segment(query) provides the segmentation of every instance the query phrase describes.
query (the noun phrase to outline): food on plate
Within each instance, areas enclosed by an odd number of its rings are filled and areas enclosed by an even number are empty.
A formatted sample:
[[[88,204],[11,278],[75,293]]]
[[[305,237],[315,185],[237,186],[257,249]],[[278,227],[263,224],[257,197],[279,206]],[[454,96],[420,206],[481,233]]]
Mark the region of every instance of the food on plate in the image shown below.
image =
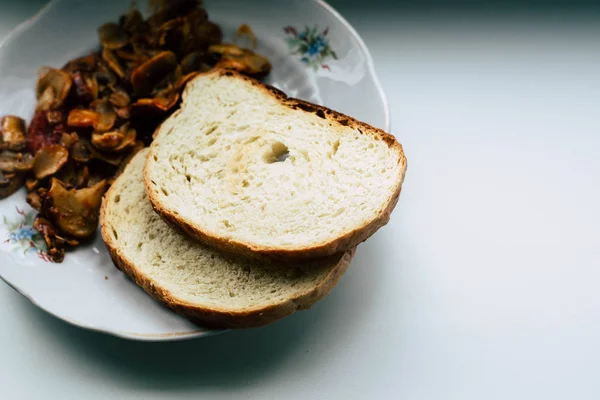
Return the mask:
[[[326,108],[288,97],[282,92],[236,72],[216,69],[199,75],[186,86],[182,107],[164,122],[156,132],[145,167],[144,180],[149,199],[157,212],[195,238],[212,247],[232,254],[290,260],[327,256],[353,248],[387,223],[399,196],[406,169],[406,160],[402,147],[393,136],[352,118]]]
[[[298,310],[306,309],[325,296],[333,288],[348,266],[354,254],[354,248],[324,259],[284,267],[276,264],[264,264],[258,261],[229,258],[192,240],[167,224],[156,214],[147,198],[142,181],[142,171],[148,150],[144,149],[136,154],[107,192],[103,201],[101,215],[101,232],[107,247],[116,265],[154,298],[193,321],[212,327],[241,328],[264,325],[286,316]]]
[[[206,72],[217,65],[259,77],[269,73],[271,65],[267,59],[251,50],[229,43],[223,43],[221,28],[210,20],[199,0],[150,1],[151,14],[145,19],[137,8],[132,8],[117,21],[107,22],[98,28],[99,50],[67,62],[60,68],[45,66],[40,69],[35,91],[37,100],[35,111],[28,128],[23,119],[9,114],[0,120],[0,198],[7,197],[24,185],[28,191],[27,202],[39,212],[39,230],[45,238],[51,260],[61,262],[67,247],[76,245],[92,236],[96,230],[101,196],[134,154],[152,141],[152,135],[157,126],[178,108],[184,86],[200,72]],[[243,25],[239,33],[252,39],[252,31]]]

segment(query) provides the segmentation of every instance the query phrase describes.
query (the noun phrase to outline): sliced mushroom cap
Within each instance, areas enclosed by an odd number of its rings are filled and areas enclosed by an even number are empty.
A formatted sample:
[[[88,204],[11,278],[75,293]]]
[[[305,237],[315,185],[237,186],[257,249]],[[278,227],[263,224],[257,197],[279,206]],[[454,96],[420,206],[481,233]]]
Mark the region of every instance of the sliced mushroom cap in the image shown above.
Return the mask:
[[[234,44],[228,43],[221,43],[219,44],[212,45],[207,49],[211,53],[215,53],[223,56],[227,56],[240,57],[244,56],[244,51],[245,50]]]
[[[170,51],[164,51],[151,58],[133,70],[131,77],[131,82],[134,92],[139,96],[147,96],[151,94],[155,87],[177,68],[177,62],[175,54]]]
[[[2,151],[0,154],[0,171],[4,172],[9,173],[16,171],[16,165],[18,162],[18,154],[14,152],[10,151]]]
[[[17,116],[7,115],[0,120],[0,149],[5,149],[17,151],[22,150],[25,148],[27,142],[26,137],[26,128],[25,121]]]
[[[52,144],[44,147],[37,152],[33,164],[33,172],[36,179],[42,179],[55,174],[57,172],[64,166],[68,159],[69,154],[66,148],[58,144]]]
[[[69,113],[67,120],[67,125],[73,127],[81,128],[92,127],[98,124],[100,119],[100,115],[94,111],[83,109],[72,109]]]
[[[116,115],[117,113],[118,118],[120,118],[124,120],[128,120],[130,117],[130,107],[122,107],[120,108],[116,108],[115,111]]]
[[[102,25],[98,28],[98,33],[100,42],[104,48],[112,50],[122,48],[128,44],[128,39],[126,34],[118,24],[109,22]]]
[[[67,190],[63,183],[54,177],[51,181],[51,186],[46,196],[46,200],[49,200],[51,205],[49,211],[52,216],[52,219],[61,232],[78,239],[83,239],[92,235],[96,230],[98,222],[98,212],[102,201],[102,197],[108,186],[106,180],[101,181],[89,188]]]
[[[79,140],[77,133],[73,132],[71,133],[63,133],[61,137],[60,144],[67,149],[71,149],[74,144]]]
[[[109,151],[119,146],[122,142],[124,137],[123,134],[117,131],[110,131],[112,132],[98,133],[93,133],[91,137],[91,142],[97,149]]]
[[[96,112],[99,117],[97,121],[93,126],[96,132],[105,132],[111,129],[116,121],[117,117],[112,106],[107,99],[101,99],[94,101],[91,105],[92,109]]]
[[[15,170],[21,172],[27,172],[33,169],[34,161],[34,156],[33,156],[29,153],[18,153],[17,157],[17,161],[15,165]]]
[[[103,133],[96,133],[92,134],[92,143],[96,149],[109,152],[120,152],[134,146],[136,139],[136,133],[135,129],[129,128],[129,123],[126,123],[118,129],[120,130]]]
[[[50,110],[55,102],[56,96],[54,89],[51,87],[46,87],[42,94],[38,97],[36,106],[36,110],[43,110],[45,111]]]
[[[64,113],[60,110],[49,110],[46,114],[46,118],[48,122],[52,125],[54,125],[60,123],[64,121]]]
[[[80,163],[85,163],[89,162],[92,158],[93,154],[91,150],[91,146],[89,144],[86,139],[80,139],[75,143],[71,149],[70,155],[73,160]]]
[[[46,67],[41,70],[36,89],[37,98],[40,99],[43,95],[48,97],[48,88],[51,88],[54,98],[50,105],[51,108],[55,109],[60,107],[64,102],[71,88],[72,82],[70,75],[66,72],[61,70]]]
[[[23,184],[25,178],[25,174],[21,173],[7,173],[0,171],[0,199],[6,198],[11,195],[24,185]]]
[[[157,118],[165,114],[165,110],[159,102],[155,102],[155,99],[149,98],[138,99],[131,107],[132,114],[139,118]]]
[[[102,51],[102,57],[112,71],[121,78],[125,78],[125,71],[120,61],[116,55],[110,50],[105,47]]]
[[[122,108],[128,106],[131,101],[130,97],[129,96],[126,91],[121,89],[116,89],[109,97],[109,102],[116,107]]]
[[[32,191],[38,187],[40,182],[37,180],[32,178],[28,178],[27,180],[26,178],[25,185],[26,189],[31,192]]]
[[[111,151],[120,152],[126,149],[133,147],[136,143],[136,130],[132,128],[128,128],[129,124],[127,122],[121,129],[123,136],[120,144],[115,148]]]
[[[220,44],[209,47],[209,51],[212,53],[221,55],[222,59],[218,62],[217,67],[235,70],[246,75],[257,76],[263,76],[269,73],[272,67],[268,59],[248,49],[242,49],[232,44]]]
[[[58,179],[63,182],[66,187],[71,188],[79,188],[87,186],[87,180],[89,176],[89,173],[87,165],[78,165],[75,161],[71,159],[63,167],[54,177]]]
[[[41,209],[42,203],[42,199],[40,195],[35,191],[30,191],[32,192],[29,192],[26,198],[26,202],[33,208],[39,211]]]

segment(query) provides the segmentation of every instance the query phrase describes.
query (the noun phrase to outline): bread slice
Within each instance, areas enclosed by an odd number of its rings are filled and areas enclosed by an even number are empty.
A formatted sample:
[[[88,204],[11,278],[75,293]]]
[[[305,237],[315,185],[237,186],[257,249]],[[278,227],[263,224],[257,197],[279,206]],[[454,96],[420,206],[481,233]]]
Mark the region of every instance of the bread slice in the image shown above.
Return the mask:
[[[406,159],[401,145],[389,134],[329,109],[288,97],[278,90],[233,72],[216,70],[197,76],[185,88],[182,107],[162,124],[156,133],[145,167],[144,178],[149,199],[157,212],[192,236],[210,246],[227,252],[249,256],[266,256],[281,260],[292,260],[327,256],[350,249],[365,240],[388,221],[399,196],[406,169]]]
[[[116,265],[155,299],[195,322],[209,326],[235,328],[259,326],[272,322],[296,311],[308,308],[329,293],[347,268],[354,254],[354,249],[322,260],[296,265],[292,268],[284,268],[280,265],[262,264],[257,261],[237,260],[229,259],[181,234],[161,219],[153,210],[146,196],[142,181],[142,170],[147,150],[142,150],[133,159],[114,183],[104,198],[101,211],[101,232],[107,248]]]

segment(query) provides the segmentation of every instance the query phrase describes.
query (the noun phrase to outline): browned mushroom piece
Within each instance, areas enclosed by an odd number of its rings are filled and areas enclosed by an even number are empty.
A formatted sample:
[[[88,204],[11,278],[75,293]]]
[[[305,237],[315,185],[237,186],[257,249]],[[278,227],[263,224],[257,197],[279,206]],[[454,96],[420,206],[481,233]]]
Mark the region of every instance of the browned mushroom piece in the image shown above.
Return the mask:
[[[90,175],[88,166],[86,165],[85,165],[77,171],[77,177],[75,185],[78,188],[82,188],[87,186],[88,184],[89,179]]]
[[[72,109],[69,113],[67,120],[67,125],[71,127],[82,128],[92,127],[98,124],[99,119],[100,121],[100,116],[97,112],[89,110],[83,109]]]
[[[81,163],[87,163],[92,159],[93,155],[89,142],[85,139],[79,139],[72,147],[70,153],[70,157],[75,161]]]
[[[16,171],[16,165],[18,162],[18,153],[10,151],[2,151],[0,154],[0,171],[8,173],[12,173]]]
[[[71,159],[53,176],[63,182],[66,187],[71,188],[78,188],[87,186],[87,177],[88,179],[87,165],[81,165],[76,162],[72,159]]]
[[[108,66],[115,74],[121,78],[125,78],[125,71],[120,61],[116,55],[110,50],[105,47],[102,51],[102,59],[106,62]]]
[[[120,49],[128,44],[128,38],[121,26],[115,23],[109,22],[102,25],[98,28],[98,33],[100,42],[103,47],[111,50]]]
[[[111,166],[119,166],[124,157],[122,154],[110,153],[97,150],[86,138],[80,138],[78,142],[72,147],[70,155],[73,160],[80,163],[86,163],[92,160],[99,160]]]
[[[47,87],[37,99],[36,107],[36,111],[40,110],[45,111],[50,110],[55,102],[56,96],[53,87]]]
[[[211,45],[208,50],[210,53],[214,53],[218,54],[222,56],[239,57],[244,57],[244,49],[234,44],[228,43],[221,43],[219,44]]]
[[[46,118],[49,124],[54,125],[60,123],[64,121],[64,115],[63,111],[59,110],[49,110],[46,114]]]
[[[233,44],[217,44],[209,47],[209,52],[220,55],[221,59],[216,66],[227,69],[232,69],[244,74],[255,76],[263,76],[269,73],[272,67],[268,59],[250,50],[240,48]]]
[[[7,173],[22,173],[30,171],[33,167],[34,163],[33,155],[32,157],[30,153],[17,153],[9,151],[3,151],[0,155],[0,171]]]
[[[110,151],[114,149],[119,146],[122,142],[124,137],[123,134],[118,131],[109,131],[111,132],[99,133],[94,132],[91,137],[91,142],[97,149]]]
[[[24,149],[27,143],[26,134],[26,128],[25,121],[17,116],[7,115],[0,120],[0,150],[8,149],[7,150],[19,151]]]
[[[95,160],[101,161],[111,166],[115,167],[119,166],[123,159],[125,155],[114,152],[106,152],[95,149],[93,146],[89,145],[89,149],[91,153],[91,158]]]
[[[131,117],[130,112],[130,107],[127,106],[127,107],[116,108],[115,111],[118,117],[124,120],[128,120]]]
[[[92,187],[79,189],[67,189],[62,182],[52,177],[51,185],[46,197],[44,207],[48,201],[48,214],[62,233],[77,239],[84,239],[92,235],[96,231],[98,220],[98,212],[102,201],[102,197],[108,186],[106,180],[102,180]]]
[[[66,245],[70,247],[74,247],[78,246],[80,242],[77,240],[64,237],[57,234],[55,237],[57,245],[64,246]]]
[[[28,192],[29,191],[30,192],[36,189],[39,185],[40,181],[33,178],[27,178],[25,182],[25,186]]]
[[[57,240],[57,230],[50,221],[40,215],[38,215],[34,221],[33,228],[38,231],[42,235],[47,246],[47,253],[53,261],[58,263],[63,261],[65,252],[64,244]]]
[[[42,179],[55,174],[57,172],[64,166],[68,159],[69,154],[67,149],[58,144],[54,144],[43,147],[36,154],[33,163],[33,171],[36,179]]]
[[[6,172],[0,171],[0,199],[8,197],[22,187],[25,178],[25,174],[16,172]]]
[[[117,88],[113,93],[111,93],[108,99],[109,101],[113,106],[121,108],[129,105],[131,101],[130,97],[125,90]]]
[[[60,144],[67,149],[71,149],[75,143],[79,140],[79,138],[76,132],[71,132],[73,133],[63,133],[60,140]]]
[[[72,83],[71,98],[75,104],[87,104],[94,100],[98,97],[99,88],[98,87],[98,83],[94,74],[87,73],[87,72],[79,71],[72,73]]]
[[[175,54],[170,51],[164,51],[151,58],[133,70],[131,77],[131,82],[134,92],[139,96],[144,97],[150,95],[157,85],[177,68],[177,60]]]
[[[72,81],[69,73],[61,70],[45,67],[40,70],[40,75],[37,83],[36,92],[36,96],[38,100],[42,99],[46,102],[49,100],[45,97],[48,97],[50,92],[53,97],[52,101],[47,106],[53,109],[59,108],[64,102],[68,95],[72,85]]]
[[[37,191],[32,191],[27,194],[26,198],[26,202],[33,208],[39,211],[41,210],[42,202],[42,201],[41,197]]]
[[[99,117],[96,122],[93,126],[96,132],[105,132],[110,130],[113,126],[116,121],[117,116],[112,105],[111,105],[107,99],[98,99],[91,104],[91,108],[96,112]]]
[[[136,143],[136,130],[132,128],[129,128],[129,123],[125,123],[120,129],[120,131],[123,136],[120,144],[116,147],[110,150],[116,152],[121,152],[125,150],[133,147]]]
[[[18,153],[17,156],[17,160],[14,167],[15,171],[22,172],[27,172],[33,169],[34,161],[34,156],[33,156],[29,153]]]
[[[81,57],[77,58],[68,62],[68,63],[63,66],[62,70],[72,73],[79,71],[90,72],[94,70],[96,66],[98,60],[98,56],[94,53],[89,53],[91,54]]]
[[[157,99],[151,98],[144,98],[138,100],[131,106],[131,110],[132,114],[139,118],[156,118],[165,114],[166,111],[164,105],[161,101],[154,101]]]

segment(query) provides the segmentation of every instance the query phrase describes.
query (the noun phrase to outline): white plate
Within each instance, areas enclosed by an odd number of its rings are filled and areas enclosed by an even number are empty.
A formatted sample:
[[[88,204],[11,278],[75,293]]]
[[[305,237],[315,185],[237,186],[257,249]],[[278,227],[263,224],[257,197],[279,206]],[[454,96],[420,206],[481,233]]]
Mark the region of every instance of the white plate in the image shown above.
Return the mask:
[[[30,227],[35,213],[25,202],[24,189],[0,203],[0,277],[39,307],[73,325],[130,339],[153,341],[176,340],[205,336],[219,332],[192,324],[154,301],[113,266],[99,234],[92,243],[67,254],[62,264],[47,262],[43,255],[43,242]],[[389,131],[390,126],[388,106],[375,74],[371,57],[363,42],[356,32],[339,14],[323,1],[294,0],[290,1],[267,0],[263,1],[205,1],[211,19],[223,27],[226,38],[242,23],[250,24],[259,39],[259,52],[267,56],[274,66],[267,81],[290,95],[327,106]],[[68,60],[84,54],[97,46],[96,27],[109,20],[115,20],[128,9],[128,1],[91,1],[58,0],[50,3],[33,18],[19,26],[0,46],[0,115],[15,114],[30,120],[35,105],[34,90],[38,68],[43,65],[59,67]],[[296,54],[297,44],[307,35],[313,38],[310,54]]]

